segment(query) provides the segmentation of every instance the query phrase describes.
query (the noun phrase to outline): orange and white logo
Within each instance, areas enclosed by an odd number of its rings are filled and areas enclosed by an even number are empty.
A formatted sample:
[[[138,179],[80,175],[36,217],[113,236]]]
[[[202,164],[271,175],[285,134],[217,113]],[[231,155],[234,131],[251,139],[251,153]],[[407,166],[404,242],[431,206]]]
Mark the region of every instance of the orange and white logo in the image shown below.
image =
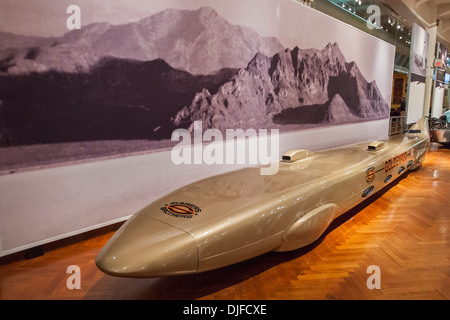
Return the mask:
[[[375,178],[375,169],[376,168],[373,167],[369,168],[366,172],[366,180],[368,183],[372,182]]]
[[[163,212],[171,216],[179,218],[191,218],[201,212],[201,209],[197,206],[193,204],[185,202],[171,202],[170,204],[166,204],[164,207],[160,208]]]

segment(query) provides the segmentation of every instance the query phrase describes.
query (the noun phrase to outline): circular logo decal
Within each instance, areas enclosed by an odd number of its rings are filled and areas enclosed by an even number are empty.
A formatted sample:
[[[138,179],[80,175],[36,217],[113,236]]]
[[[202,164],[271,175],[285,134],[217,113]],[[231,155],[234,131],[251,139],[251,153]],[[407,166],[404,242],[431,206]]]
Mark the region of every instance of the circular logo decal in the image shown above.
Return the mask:
[[[195,214],[195,211],[193,207],[192,206],[184,205],[169,205],[165,208],[167,208],[167,210],[173,213],[180,214]]]
[[[372,182],[375,178],[375,169],[376,168],[373,167],[369,168],[366,172],[366,180],[368,183]]]
[[[174,217],[181,218],[191,218],[201,212],[201,209],[197,206],[193,204],[184,202],[171,202],[170,204],[166,204],[164,207],[160,208],[164,213]]]

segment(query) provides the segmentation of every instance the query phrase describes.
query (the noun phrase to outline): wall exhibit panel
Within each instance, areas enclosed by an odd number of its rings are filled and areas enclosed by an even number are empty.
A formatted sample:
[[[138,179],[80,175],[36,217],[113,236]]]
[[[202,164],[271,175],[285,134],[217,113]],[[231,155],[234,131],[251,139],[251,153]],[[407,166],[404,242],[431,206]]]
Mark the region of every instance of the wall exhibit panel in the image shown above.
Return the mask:
[[[426,85],[428,53],[429,33],[415,23],[413,24],[410,58],[410,66],[408,75],[409,79],[408,84],[408,93],[406,115],[407,124],[411,124],[417,122],[423,115]]]
[[[434,88],[433,93],[432,106],[431,113],[431,117],[439,118],[442,114],[443,109],[444,97],[445,89],[443,84],[441,85],[437,84]]]

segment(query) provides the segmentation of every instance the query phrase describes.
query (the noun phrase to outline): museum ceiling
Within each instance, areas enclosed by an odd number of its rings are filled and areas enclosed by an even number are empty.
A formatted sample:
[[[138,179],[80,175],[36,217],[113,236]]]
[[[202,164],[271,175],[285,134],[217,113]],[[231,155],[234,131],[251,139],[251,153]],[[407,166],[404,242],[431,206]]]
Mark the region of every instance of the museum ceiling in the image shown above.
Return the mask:
[[[356,20],[360,20],[364,23],[370,19],[372,12],[369,6],[374,5],[378,5],[381,10],[380,14],[379,25],[375,26],[378,32],[371,32],[376,36],[385,40],[395,45],[397,54],[400,60],[406,62],[398,64],[401,67],[407,67],[409,53],[409,49],[411,42],[411,33],[413,22],[427,29],[431,28],[437,25],[437,37],[436,41],[441,43],[448,48],[450,48],[450,0],[326,0],[330,3],[346,12]]]

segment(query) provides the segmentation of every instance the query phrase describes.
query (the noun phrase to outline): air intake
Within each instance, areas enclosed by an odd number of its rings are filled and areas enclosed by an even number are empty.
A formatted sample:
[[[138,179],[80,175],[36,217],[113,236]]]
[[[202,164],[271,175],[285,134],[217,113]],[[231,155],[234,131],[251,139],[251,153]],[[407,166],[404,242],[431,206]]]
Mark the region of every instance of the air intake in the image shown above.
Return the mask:
[[[385,148],[386,145],[385,142],[381,141],[373,141],[375,142],[371,142],[368,147],[368,151],[377,151],[382,149]]]
[[[289,162],[293,162],[311,157],[313,153],[307,150],[297,149],[293,149],[295,150],[291,150],[283,154],[282,159],[284,161]]]

